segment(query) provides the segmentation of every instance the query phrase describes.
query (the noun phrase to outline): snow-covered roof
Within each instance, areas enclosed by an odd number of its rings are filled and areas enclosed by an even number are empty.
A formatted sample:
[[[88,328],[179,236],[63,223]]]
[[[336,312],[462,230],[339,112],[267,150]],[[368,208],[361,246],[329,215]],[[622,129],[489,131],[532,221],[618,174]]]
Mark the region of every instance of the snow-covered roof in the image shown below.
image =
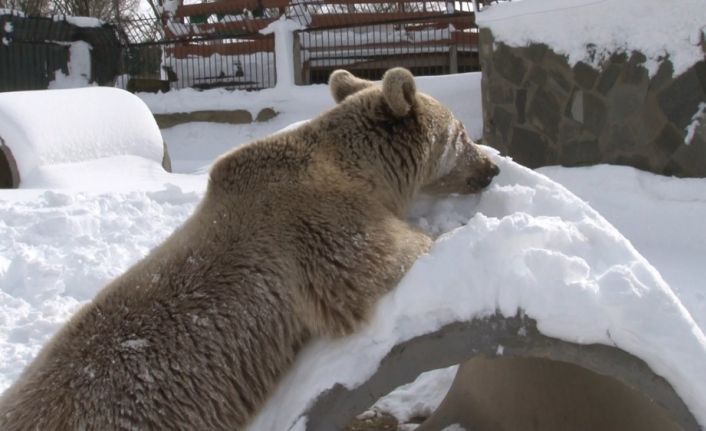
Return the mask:
[[[677,2],[666,2],[659,0],[527,0],[496,4],[485,8],[476,16],[479,26],[491,29],[496,40],[514,46],[525,46],[531,43],[543,43],[551,47],[555,52],[566,55],[571,65],[581,61],[598,67],[603,59],[615,52],[625,52],[640,51],[647,57],[646,66],[651,76],[655,74],[661,61],[668,57],[673,65],[675,77],[685,71],[695,63],[704,59],[704,48],[702,44],[706,30],[705,5],[703,0],[681,0]]]

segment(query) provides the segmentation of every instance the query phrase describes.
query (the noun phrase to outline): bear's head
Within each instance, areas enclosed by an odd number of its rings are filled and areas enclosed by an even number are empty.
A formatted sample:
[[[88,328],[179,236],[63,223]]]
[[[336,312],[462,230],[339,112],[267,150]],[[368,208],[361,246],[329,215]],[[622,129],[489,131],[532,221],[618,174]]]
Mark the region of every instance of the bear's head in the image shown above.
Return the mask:
[[[358,112],[366,112],[376,117],[376,125],[383,121],[389,130],[393,130],[400,145],[406,145],[418,152],[419,169],[416,188],[430,194],[475,193],[486,187],[499,172],[498,168],[488,157],[479,146],[470,139],[462,123],[443,105],[431,97],[417,91],[413,75],[405,68],[394,68],[387,71],[383,78],[381,87],[370,81],[358,78],[344,70],[337,70],[330,76],[329,83],[331,94],[337,103],[358,103],[370,109],[359,109]],[[405,126],[395,128],[398,123]],[[412,128],[411,133],[404,133]]]

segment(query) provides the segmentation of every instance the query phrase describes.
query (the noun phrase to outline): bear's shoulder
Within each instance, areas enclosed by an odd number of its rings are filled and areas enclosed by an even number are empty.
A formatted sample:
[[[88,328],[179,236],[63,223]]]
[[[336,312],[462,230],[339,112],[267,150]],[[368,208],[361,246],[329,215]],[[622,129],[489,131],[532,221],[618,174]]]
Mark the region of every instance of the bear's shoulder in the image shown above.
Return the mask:
[[[230,190],[251,190],[259,184],[293,181],[301,176],[311,167],[316,147],[315,143],[295,130],[263,139],[233,150],[220,157],[211,168],[209,180],[211,187]]]

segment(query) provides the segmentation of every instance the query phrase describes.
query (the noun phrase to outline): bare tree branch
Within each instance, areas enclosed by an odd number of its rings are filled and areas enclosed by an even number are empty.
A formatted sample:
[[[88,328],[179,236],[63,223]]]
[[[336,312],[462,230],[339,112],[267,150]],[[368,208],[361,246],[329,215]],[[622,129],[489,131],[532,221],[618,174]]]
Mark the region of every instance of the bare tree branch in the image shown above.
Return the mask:
[[[48,13],[50,10],[50,0],[0,0],[0,8],[18,10],[23,12],[28,15],[42,15]]]

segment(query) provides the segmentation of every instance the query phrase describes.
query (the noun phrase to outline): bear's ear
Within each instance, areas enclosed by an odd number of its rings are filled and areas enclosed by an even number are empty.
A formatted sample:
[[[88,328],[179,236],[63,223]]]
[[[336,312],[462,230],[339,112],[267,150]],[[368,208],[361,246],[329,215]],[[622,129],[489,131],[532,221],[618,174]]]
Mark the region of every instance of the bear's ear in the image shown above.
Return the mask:
[[[329,80],[329,85],[331,93],[337,104],[344,100],[348,96],[373,85],[371,81],[360,79],[354,76],[346,70],[338,69],[331,74]]]
[[[406,69],[398,67],[388,70],[383,77],[383,95],[389,107],[396,116],[402,117],[407,115],[415,101],[416,87],[413,75]]]

